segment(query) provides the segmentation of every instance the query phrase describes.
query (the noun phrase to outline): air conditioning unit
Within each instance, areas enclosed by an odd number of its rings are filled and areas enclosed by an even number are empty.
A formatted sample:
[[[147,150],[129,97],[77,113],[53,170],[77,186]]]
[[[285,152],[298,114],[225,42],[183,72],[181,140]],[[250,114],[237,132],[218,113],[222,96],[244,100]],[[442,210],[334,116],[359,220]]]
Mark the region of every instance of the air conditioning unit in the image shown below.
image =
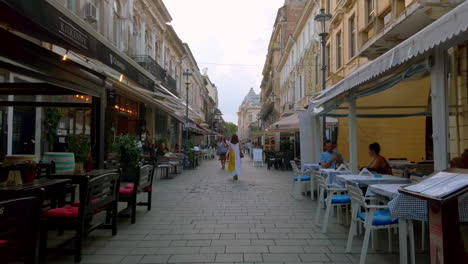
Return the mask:
[[[89,2],[85,4],[84,11],[84,19],[88,21],[93,22],[97,21],[97,10],[96,6],[92,3]]]

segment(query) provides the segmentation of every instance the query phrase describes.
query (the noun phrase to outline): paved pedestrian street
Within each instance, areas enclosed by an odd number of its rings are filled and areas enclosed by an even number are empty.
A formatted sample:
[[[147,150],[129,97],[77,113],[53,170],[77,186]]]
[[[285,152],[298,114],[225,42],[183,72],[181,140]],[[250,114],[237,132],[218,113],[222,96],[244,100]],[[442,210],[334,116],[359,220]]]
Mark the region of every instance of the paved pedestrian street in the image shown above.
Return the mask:
[[[253,167],[250,159],[246,158],[243,163],[244,175],[235,183],[220,167],[216,160],[204,161],[200,167],[194,170],[187,170],[170,180],[154,180],[153,210],[147,213],[145,206],[138,208],[136,224],[131,225],[129,219],[120,219],[118,235],[112,238],[108,230],[98,230],[91,234],[86,241],[82,263],[258,263],[358,263],[361,244],[361,239],[355,239],[353,254],[344,254],[348,228],[344,225],[336,224],[332,217],[328,233],[323,235],[315,224],[314,216],[317,203],[309,199],[295,200],[290,196],[292,172]],[[370,247],[367,263],[398,263],[398,253],[388,254],[384,243],[377,254]],[[50,263],[72,263],[73,256],[51,258]],[[386,240],[386,233],[382,233],[381,237]],[[398,249],[396,240],[394,248]],[[395,234],[394,239],[399,239]]]

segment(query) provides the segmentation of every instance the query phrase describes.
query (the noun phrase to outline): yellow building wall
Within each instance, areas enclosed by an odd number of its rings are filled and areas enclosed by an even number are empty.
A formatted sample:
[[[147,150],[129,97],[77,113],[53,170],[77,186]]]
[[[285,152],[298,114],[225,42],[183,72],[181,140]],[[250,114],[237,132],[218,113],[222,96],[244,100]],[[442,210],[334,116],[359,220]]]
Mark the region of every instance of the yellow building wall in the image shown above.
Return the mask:
[[[426,152],[425,143],[426,117],[410,117],[406,118],[389,118],[385,119],[369,118],[357,118],[358,158],[358,163],[360,167],[368,165],[371,161],[368,152],[368,145],[377,141],[381,146],[381,155],[388,159],[391,158],[406,158],[410,161],[420,161],[425,159]],[[349,135],[348,118],[339,118],[337,150],[343,154],[345,160],[350,160],[349,153]]]

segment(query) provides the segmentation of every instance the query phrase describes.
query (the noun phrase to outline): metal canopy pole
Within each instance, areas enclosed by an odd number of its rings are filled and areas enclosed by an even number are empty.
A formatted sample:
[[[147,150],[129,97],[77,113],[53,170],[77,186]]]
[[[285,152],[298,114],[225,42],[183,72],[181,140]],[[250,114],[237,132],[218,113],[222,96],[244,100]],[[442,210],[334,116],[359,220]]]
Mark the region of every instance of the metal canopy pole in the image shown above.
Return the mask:
[[[448,126],[448,116],[447,75],[447,70],[446,51],[440,48],[435,49],[433,56],[434,58],[434,65],[431,71],[431,90],[433,135],[434,171],[440,171],[447,169],[449,161],[448,154],[449,154],[448,139],[449,135]]]
[[[357,136],[357,130],[356,107],[356,100],[353,96],[348,99],[349,109],[349,116],[348,114],[349,122],[349,146],[350,164],[351,168],[350,168],[353,174],[357,174],[359,172],[358,165],[358,159]]]

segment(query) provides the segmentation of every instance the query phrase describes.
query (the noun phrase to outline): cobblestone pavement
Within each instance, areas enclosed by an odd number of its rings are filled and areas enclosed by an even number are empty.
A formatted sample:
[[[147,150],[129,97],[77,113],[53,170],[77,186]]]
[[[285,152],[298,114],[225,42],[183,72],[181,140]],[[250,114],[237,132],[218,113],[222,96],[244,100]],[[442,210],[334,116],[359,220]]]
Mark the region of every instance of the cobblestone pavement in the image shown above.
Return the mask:
[[[271,170],[253,167],[250,159],[246,158],[244,162],[244,173],[236,183],[220,167],[217,161],[204,161],[200,167],[194,170],[188,170],[170,180],[158,180],[154,181],[153,209],[148,213],[144,207],[138,208],[137,223],[131,226],[128,219],[121,219],[117,236],[111,237],[108,230],[100,230],[93,232],[87,240],[82,263],[318,263],[358,263],[361,244],[361,239],[355,239],[353,254],[344,254],[348,227],[334,223],[336,218],[331,218],[328,234],[322,234],[314,221],[316,202],[306,199],[298,201],[290,196],[292,172]],[[382,244],[377,252],[369,248],[368,263],[398,263],[398,254],[387,254],[386,244]],[[72,263],[72,256],[64,258],[51,259],[50,263]],[[398,250],[397,243],[394,248]]]

